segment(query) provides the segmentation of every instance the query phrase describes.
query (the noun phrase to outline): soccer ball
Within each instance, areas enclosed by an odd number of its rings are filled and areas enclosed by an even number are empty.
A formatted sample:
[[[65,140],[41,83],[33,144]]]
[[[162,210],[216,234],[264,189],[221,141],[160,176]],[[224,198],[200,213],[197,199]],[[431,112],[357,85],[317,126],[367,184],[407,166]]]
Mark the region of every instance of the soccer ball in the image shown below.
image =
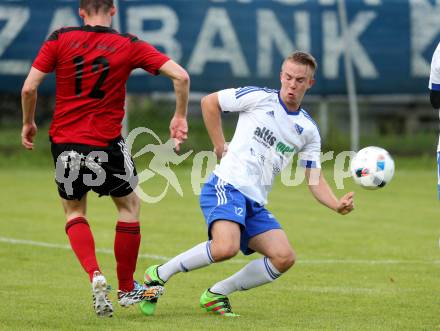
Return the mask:
[[[383,148],[373,146],[369,146],[360,150],[351,161],[350,168],[352,176],[357,184],[364,188],[373,190],[383,187],[390,182],[394,174],[394,162],[389,153]]]

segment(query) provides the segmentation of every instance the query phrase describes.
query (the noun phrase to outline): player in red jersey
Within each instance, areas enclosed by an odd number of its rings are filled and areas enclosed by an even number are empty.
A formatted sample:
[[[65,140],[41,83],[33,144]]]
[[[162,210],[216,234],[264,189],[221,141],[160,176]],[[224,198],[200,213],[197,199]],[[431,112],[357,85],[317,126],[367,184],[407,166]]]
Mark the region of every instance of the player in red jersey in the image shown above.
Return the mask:
[[[154,298],[161,294],[162,287],[147,287],[136,283],[133,278],[140,244],[139,199],[133,191],[137,184],[136,168],[121,136],[121,123],[124,115],[125,85],[131,71],[136,68],[141,68],[154,75],[163,74],[172,80],[176,97],[176,110],[170,124],[170,133],[176,144],[176,150],[187,137],[187,123],[186,119],[189,88],[189,76],[182,67],[147,43],[130,34],[122,34],[110,28],[113,16],[116,11],[112,0],[80,0],[79,15],[84,19],[84,26],[63,28],[53,32],[43,45],[33,64],[22,90],[22,104],[23,114],[22,145],[32,151],[37,130],[34,119],[38,87],[48,73],[55,71],[56,79],[56,105],[49,133],[52,144],[52,152],[56,169],[56,180],[67,222],[65,228],[73,250],[92,283],[94,308],[98,316],[113,316],[113,307],[108,298],[106,281],[100,270],[95,253],[94,239],[86,218],[86,199],[88,190],[92,190],[101,195],[111,195],[119,214],[116,229],[114,248],[119,286],[118,303],[123,306]]]

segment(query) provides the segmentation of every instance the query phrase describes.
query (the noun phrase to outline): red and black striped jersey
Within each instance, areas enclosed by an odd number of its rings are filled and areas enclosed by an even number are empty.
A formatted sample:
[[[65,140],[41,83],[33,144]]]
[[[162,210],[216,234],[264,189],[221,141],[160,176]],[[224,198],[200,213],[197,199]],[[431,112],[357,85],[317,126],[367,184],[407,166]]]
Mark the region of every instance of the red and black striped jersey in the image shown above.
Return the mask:
[[[158,70],[169,58],[147,43],[130,34],[122,34],[108,27],[87,25],[82,27],[74,27],[62,28],[53,32],[40,49],[39,53],[33,64],[36,69],[46,73],[56,71],[56,104],[49,134],[54,143],[78,143],[96,146],[107,146],[108,142],[119,136],[121,132],[126,90],[126,85],[130,72],[136,68],[141,68],[154,75],[159,75]]]

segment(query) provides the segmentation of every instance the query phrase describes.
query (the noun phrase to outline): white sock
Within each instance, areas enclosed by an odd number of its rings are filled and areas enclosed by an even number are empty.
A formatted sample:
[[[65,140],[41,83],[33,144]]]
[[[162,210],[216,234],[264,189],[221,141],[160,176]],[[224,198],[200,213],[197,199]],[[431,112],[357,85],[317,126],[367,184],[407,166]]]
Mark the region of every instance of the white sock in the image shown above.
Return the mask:
[[[187,272],[196,269],[204,267],[214,262],[214,261],[211,255],[210,246],[211,241],[207,241],[199,244],[185,252],[184,252],[162,265],[158,269],[158,274],[161,279],[166,282],[171,276],[179,272]]]
[[[268,258],[264,256],[264,258],[252,261],[246,265],[246,266],[230,277],[217,283],[210,288],[211,292],[224,295],[228,295],[233,292],[237,291],[246,290],[271,282],[278,278],[281,274],[272,264]]]

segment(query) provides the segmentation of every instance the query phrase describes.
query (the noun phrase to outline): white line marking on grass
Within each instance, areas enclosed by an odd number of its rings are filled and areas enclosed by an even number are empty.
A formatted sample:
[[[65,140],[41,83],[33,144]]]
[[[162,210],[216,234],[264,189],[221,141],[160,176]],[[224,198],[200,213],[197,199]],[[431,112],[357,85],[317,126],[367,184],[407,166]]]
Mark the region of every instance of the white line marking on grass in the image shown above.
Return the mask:
[[[310,259],[308,260],[298,260],[297,263],[304,264],[352,264],[375,265],[409,264],[440,264],[440,260],[365,260],[343,259]],[[17,245],[25,245],[37,247],[41,247],[55,249],[71,250],[71,246],[67,245],[57,244],[27,240],[3,237],[0,237],[0,243],[3,243]],[[170,257],[152,254],[139,254],[139,258],[159,260],[162,261],[167,261],[171,259]],[[95,252],[112,255],[115,253],[110,249],[97,248]],[[241,259],[234,259],[226,262],[243,264],[249,262],[249,260]]]
[[[343,259],[313,259],[309,260],[298,260],[297,263],[310,264],[356,264],[377,265],[381,265],[404,264],[440,264],[440,260],[365,260]]]
[[[51,248],[56,249],[71,250],[70,245],[55,244],[43,242],[32,241],[28,240],[16,239],[12,238],[0,237],[0,242],[11,244],[20,245],[26,245],[40,247]],[[149,254],[139,254],[139,258],[149,258],[153,259],[166,261],[170,259],[170,258],[164,256]],[[113,255],[114,254],[113,250],[109,249],[96,248],[96,252]]]
[[[326,286],[322,287],[314,286],[288,286],[288,291],[307,292],[326,294],[330,293],[353,294],[380,294],[389,293],[404,292],[402,291],[408,292],[414,290],[408,289],[403,289],[397,288],[391,289],[369,288],[363,288],[341,287],[332,287]]]

